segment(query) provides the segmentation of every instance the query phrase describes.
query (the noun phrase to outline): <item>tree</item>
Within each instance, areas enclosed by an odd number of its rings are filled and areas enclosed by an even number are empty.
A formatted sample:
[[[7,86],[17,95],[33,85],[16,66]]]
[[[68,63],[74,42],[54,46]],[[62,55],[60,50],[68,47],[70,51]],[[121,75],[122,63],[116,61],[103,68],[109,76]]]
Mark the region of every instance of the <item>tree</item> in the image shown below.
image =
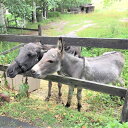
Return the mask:
[[[0,28],[2,33],[6,32],[6,28],[5,17],[5,8],[3,7],[5,7],[3,3],[1,1],[0,4]]]
[[[8,9],[8,10],[15,18],[19,17],[23,19],[23,24],[25,24],[26,19],[29,20],[31,20],[32,14],[32,7],[28,4],[27,3],[25,0],[6,0],[5,4],[7,9]]]
[[[33,0],[32,3],[32,22],[35,23],[37,22],[36,9],[36,2]]]

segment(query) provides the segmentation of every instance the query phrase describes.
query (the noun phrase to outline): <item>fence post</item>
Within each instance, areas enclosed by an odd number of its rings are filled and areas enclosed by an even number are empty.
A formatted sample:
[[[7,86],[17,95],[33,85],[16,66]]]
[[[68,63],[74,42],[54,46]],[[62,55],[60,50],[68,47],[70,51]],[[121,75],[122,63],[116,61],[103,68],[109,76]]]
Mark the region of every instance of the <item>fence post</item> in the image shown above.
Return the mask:
[[[42,28],[43,30],[42,25],[39,24],[38,27],[38,34],[39,36],[43,36],[43,34],[42,30]]]
[[[7,17],[6,21],[7,19],[7,26],[9,26],[9,19]]]
[[[128,88],[125,96],[124,104],[122,109],[121,118],[121,123],[126,122],[128,122]]]

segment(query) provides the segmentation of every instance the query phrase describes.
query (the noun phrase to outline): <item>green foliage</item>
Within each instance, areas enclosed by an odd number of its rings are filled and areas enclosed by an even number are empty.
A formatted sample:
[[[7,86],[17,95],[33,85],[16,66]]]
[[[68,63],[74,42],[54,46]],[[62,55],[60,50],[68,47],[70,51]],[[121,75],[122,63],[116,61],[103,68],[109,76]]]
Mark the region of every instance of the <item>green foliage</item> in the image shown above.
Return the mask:
[[[24,1],[26,0],[6,0],[6,4],[4,4],[8,7],[7,8],[11,14],[12,14],[16,17],[19,17],[29,19],[31,18],[32,7],[28,4]]]
[[[11,63],[12,59],[13,61],[14,59],[17,55],[18,54],[18,50],[19,49],[15,50],[8,54],[4,55],[0,55],[0,64],[7,64]],[[4,42],[0,42],[0,53],[6,50],[8,50],[18,44],[20,43],[12,43]]]
[[[120,123],[116,120],[114,121],[109,123],[105,128],[128,128],[128,122],[122,124]]]
[[[19,92],[16,96],[17,99],[19,100],[24,97],[28,97],[28,93],[29,85],[27,84],[22,84],[20,85],[19,86]]]
[[[60,12],[56,12],[58,11],[54,12],[50,12],[48,13],[48,17],[59,17],[60,16]]]
[[[17,22],[22,20],[22,18],[20,17],[15,17],[15,16],[11,14],[7,14],[6,13],[5,18],[9,20],[9,26],[16,26],[16,24],[15,19]]]
[[[112,4],[112,0],[103,0],[104,7],[110,6]]]
[[[89,3],[91,3],[91,0],[61,0],[61,2],[60,2],[63,7],[65,8],[78,7],[81,5]]]
[[[19,87],[19,93],[25,95],[29,88],[29,85],[27,84],[21,84]]]
[[[59,7],[58,6],[58,3],[62,1],[60,0],[45,0],[47,1],[47,5],[49,10],[55,8]]]

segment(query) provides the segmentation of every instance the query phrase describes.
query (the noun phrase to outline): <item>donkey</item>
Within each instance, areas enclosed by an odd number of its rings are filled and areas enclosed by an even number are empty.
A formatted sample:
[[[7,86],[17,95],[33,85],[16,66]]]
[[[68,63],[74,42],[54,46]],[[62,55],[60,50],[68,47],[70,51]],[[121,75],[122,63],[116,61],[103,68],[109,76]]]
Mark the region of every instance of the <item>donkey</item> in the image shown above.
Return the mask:
[[[43,56],[44,52],[45,52],[50,49],[57,47],[54,45],[42,45],[42,44],[38,42],[36,43],[29,43],[25,45],[23,46],[25,47],[20,48],[19,54],[13,62],[9,66],[7,69],[7,76],[13,78],[18,74],[24,73],[30,70],[36,63],[40,61]],[[81,51],[80,47],[75,47],[71,46],[73,47],[67,46],[65,44],[65,51],[67,51],[69,53],[76,55],[80,55],[80,51]],[[50,99],[51,93],[52,82],[50,81],[49,80],[48,87],[48,95],[45,100],[48,101]],[[61,98],[61,94],[62,96],[61,89],[61,85],[62,87],[61,83],[58,83],[58,90],[59,90],[58,95],[59,101]]]
[[[93,81],[99,82],[102,83],[110,83],[114,82],[118,80],[120,81],[120,76],[122,69],[124,65],[124,59],[123,55],[119,52],[109,52],[97,57],[85,58],[87,57],[80,58],[66,52],[65,53],[64,47],[62,41],[62,39],[60,39],[58,43],[57,48],[53,48],[47,51],[42,58],[32,69],[32,73],[33,73],[35,77],[39,77],[43,78],[50,74],[52,74],[55,72],[60,71],[65,74],[71,77]],[[71,103],[71,101],[74,89],[75,86],[69,86],[68,98],[67,102],[66,107],[70,107]],[[77,98],[78,102],[77,107],[78,111],[80,111],[82,106],[81,103],[81,96],[82,88],[78,87],[77,90]]]
[[[29,43],[25,45],[23,46],[25,47],[20,48],[19,54],[18,55],[12,63],[12,64],[9,65],[7,69],[7,76],[11,78],[13,78],[18,74],[24,73],[30,70],[42,57],[45,51],[43,50],[41,45],[37,43]]]

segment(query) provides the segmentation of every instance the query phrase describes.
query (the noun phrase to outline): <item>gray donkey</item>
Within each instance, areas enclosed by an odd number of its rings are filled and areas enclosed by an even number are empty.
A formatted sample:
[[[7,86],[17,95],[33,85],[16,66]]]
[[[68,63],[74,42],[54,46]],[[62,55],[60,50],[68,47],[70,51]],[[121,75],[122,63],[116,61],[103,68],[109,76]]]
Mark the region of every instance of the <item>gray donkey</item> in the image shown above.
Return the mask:
[[[45,53],[41,60],[32,68],[32,73],[36,76],[34,77],[39,77],[43,78],[50,74],[52,74],[55,72],[60,71],[65,74],[71,77],[73,77],[87,80],[94,81],[102,83],[110,83],[114,82],[118,80],[121,84],[120,76],[122,69],[124,65],[124,60],[125,62],[123,55],[119,52],[109,52],[97,57],[85,58],[87,57],[81,58],[77,57],[65,52],[63,45],[62,40],[59,40],[57,48],[53,48],[49,50]],[[66,106],[66,107],[70,107],[71,103],[71,101],[74,89],[75,86],[69,86],[68,99]],[[81,108],[81,96],[82,88],[78,87],[77,90],[77,95],[78,104],[77,106],[79,112]]]
[[[57,46],[53,45],[42,45],[42,44],[38,42],[36,43],[29,43],[25,45],[23,46],[25,47],[20,48],[19,54],[18,55],[15,60],[14,60],[12,64],[11,63],[7,69],[7,76],[13,78],[18,74],[24,73],[30,70],[34,65],[40,61],[43,56],[44,52],[46,52],[46,50],[48,50],[52,48],[54,48]],[[80,55],[80,51],[81,51],[80,47],[75,47],[65,46],[65,50],[69,53],[76,55]],[[49,81],[48,86],[48,95],[46,99],[48,101],[51,95],[51,91],[52,83],[53,82]],[[61,98],[61,94],[62,96],[61,89],[61,85],[62,87],[61,83],[58,83],[58,90],[59,90],[58,95],[59,101]]]

